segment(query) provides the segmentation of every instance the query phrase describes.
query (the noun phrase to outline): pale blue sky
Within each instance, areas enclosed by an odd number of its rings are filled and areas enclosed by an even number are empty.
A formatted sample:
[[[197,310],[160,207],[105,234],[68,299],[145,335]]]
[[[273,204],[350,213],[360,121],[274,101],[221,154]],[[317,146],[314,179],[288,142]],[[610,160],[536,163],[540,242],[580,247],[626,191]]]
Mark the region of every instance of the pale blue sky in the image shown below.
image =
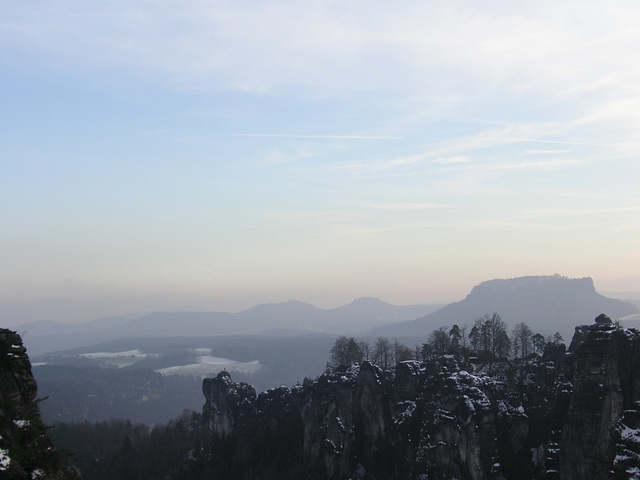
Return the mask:
[[[286,1],[100,2],[71,0],[44,2],[4,1],[0,6],[0,201],[0,305],[52,298],[148,298],[121,308],[165,308],[172,303],[197,304],[216,310],[237,310],[260,302],[298,299],[329,308],[362,296],[376,296],[394,304],[457,300],[484,279],[558,273],[572,277],[592,276],[599,290],[640,290],[640,161],[640,4],[636,2],[533,1],[529,2],[341,1]]]

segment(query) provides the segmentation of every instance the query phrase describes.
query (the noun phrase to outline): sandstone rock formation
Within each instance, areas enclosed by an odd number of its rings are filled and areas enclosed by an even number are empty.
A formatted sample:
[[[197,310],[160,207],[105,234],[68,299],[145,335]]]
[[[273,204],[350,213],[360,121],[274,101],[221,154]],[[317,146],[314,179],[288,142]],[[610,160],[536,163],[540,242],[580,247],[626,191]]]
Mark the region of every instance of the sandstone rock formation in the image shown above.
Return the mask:
[[[205,403],[204,412],[210,438],[212,468],[221,478],[416,479],[584,479],[635,478],[640,470],[640,331],[623,329],[601,316],[593,325],[577,327],[569,352],[523,361],[461,367],[460,359],[447,356],[428,362],[404,361],[392,371],[384,371],[369,362],[323,373],[319,378],[291,389],[284,387],[257,394],[250,385],[234,383],[226,372],[204,382]]]
[[[54,449],[50,440],[46,434],[46,428],[41,421],[36,396],[37,392],[36,384],[32,375],[30,362],[20,336],[16,332],[6,329],[0,329],[0,478],[10,480],[34,480],[39,478],[55,480],[80,479],[77,471],[66,466],[65,457]]]
[[[573,387],[567,413],[563,421],[560,448],[560,478],[567,479],[591,478],[596,479],[612,478],[611,471],[615,471],[618,478],[636,478],[638,474],[638,455],[630,450],[619,455],[624,440],[631,441],[630,449],[640,438],[637,421],[640,398],[640,331],[616,327],[606,315],[599,315],[594,325],[578,327],[568,354],[566,363],[567,377],[571,379]]]

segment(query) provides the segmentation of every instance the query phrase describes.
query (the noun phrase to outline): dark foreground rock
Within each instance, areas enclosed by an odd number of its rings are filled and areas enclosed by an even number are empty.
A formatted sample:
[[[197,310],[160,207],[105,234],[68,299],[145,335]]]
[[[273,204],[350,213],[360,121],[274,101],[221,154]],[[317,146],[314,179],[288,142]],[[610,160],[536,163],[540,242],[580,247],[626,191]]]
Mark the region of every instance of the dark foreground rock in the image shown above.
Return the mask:
[[[469,366],[461,358],[443,357],[427,362],[403,362],[392,371],[384,371],[369,362],[331,371],[292,389],[283,387],[258,394],[248,384],[236,383],[224,372],[202,384],[206,400],[203,412],[208,434],[207,478],[244,479],[474,479],[583,479],[636,478],[640,469],[640,332],[630,329],[622,329],[601,317],[593,325],[578,327],[568,354],[552,352],[545,358]]]
[[[16,332],[6,329],[0,329],[0,478],[10,480],[34,480],[38,479],[57,480],[76,480],[81,478],[75,469],[67,467],[65,456],[54,449],[41,420],[36,396],[37,392],[36,384],[32,375],[30,362],[20,336]]]

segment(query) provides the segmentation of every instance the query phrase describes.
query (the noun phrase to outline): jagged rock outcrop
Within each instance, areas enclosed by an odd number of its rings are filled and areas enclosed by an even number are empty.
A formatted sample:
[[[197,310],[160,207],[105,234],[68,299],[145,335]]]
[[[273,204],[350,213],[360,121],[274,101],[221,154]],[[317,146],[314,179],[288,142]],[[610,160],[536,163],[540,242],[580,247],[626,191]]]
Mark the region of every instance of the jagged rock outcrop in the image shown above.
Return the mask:
[[[568,375],[573,384],[569,408],[562,426],[562,439],[560,445],[560,479],[579,479],[583,478],[600,479],[612,478],[612,468],[615,461],[617,474],[626,479],[626,473],[638,475],[640,464],[632,458],[616,457],[616,452],[622,449],[621,442],[638,438],[638,404],[640,396],[640,332],[634,329],[618,329],[606,315],[599,315],[594,325],[578,327],[567,358]]]
[[[274,389],[256,396],[237,394],[250,388],[242,384],[233,384],[226,372],[205,381],[206,404],[204,410],[215,451],[226,450],[231,441],[235,447],[229,455],[216,457],[219,478],[276,478],[369,479],[432,478],[501,479],[496,439],[494,408],[483,389],[487,380],[459,370],[454,360],[447,360],[444,364],[407,362],[398,365],[395,372],[385,372],[368,362],[341,370],[328,371],[311,384],[290,389]],[[276,468],[263,450],[288,441],[289,465],[294,471]]]
[[[41,420],[36,397],[37,393],[36,384],[31,372],[31,365],[20,336],[16,332],[6,329],[0,329],[0,478],[10,480],[42,479],[61,480],[81,478],[77,471],[66,466],[65,456],[55,450],[46,433],[46,429]]]
[[[368,362],[326,372],[315,381],[290,389],[283,387],[256,395],[251,386],[234,383],[226,372],[205,381],[205,411],[212,450],[228,454],[215,456],[217,478],[266,479],[271,478],[382,479],[582,479],[637,478],[640,466],[640,331],[621,328],[605,316],[599,316],[595,324],[579,327],[566,355],[563,345],[552,345],[542,358],[460,367],[457,358],[448,356],[427,362],[408,361],[398,364],[394,371],[384,371]]]

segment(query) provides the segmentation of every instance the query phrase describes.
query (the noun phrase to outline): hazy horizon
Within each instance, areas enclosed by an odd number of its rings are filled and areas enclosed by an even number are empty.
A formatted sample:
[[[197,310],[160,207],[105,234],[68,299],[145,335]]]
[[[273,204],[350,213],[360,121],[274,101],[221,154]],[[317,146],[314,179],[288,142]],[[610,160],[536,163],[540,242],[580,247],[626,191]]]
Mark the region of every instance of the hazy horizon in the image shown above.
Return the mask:
[[[295,301],[307,303],[319,308],[326,309],[341,307],[361,298],[377,298],[387,304],[399,305],[445,304],[460,300],[465,296],[457,299],[427,301],[408,303],[388,301],[383,298],[368,296],[355,297],[341,302],[327,302],[302,299],[298,298],[274,299],[237,300],[225,299],[217,301],[205,298],[186,298],[169,295],[149,295],[140,297],[63,298],[43,299],[39,301],[9,304],[0,304],[0,313],[5,315],[4,326],[15,326],[35,321],[55,321],[63,323],[79,323],[112,316],[135,316],[157,311],[207,311],[237,313],[262,304],[274,304]]]
[[[509,3],[427,2],[275,2],[101,3],[73,1],[65,2],[6,2],[0,5],[0,79],[3,85],[1,142],[0,307],[60,302],[58,314],[98,318],[95,312],[148,310],[194,305],[220,311],[237,311],[262,303],[301,300],[328,309],[367,295],[394,304],[444,303],[461,299],[480,281],[559,273],[570,278],[592,277],[598,291],[640,291],[640,161],[640,67],[636,59],[640,46],[640,4],[623,0],[599,4],[573,1]]]
[[[415,302],[391,301],[384,298],[366,295],[337,302],[324,302],[320,299],[312,300],[296,298],[281,299],[243,300],[238,299],[234,302],[229,299],[219,300],[208,298],[187,298],[168,295],[150,295],[139,297],[62,298],[45,299],[34,302],[7,304],[0,304],[0,313],[3,317],[4,327],[14,327],[27,323],[41,321],[54,321],[62,323],[82,323],[109,317],[128,316],[132,318],[152,312],[163,311],[204,311],[237,313],[262,304],[274,304],[295,301],[307,303],[319,308],[327,310],[343,306],[362,298],[376,298],[391,305],[446,305],[463,300],[471,291],[472,287],[458,298],[426,300]],[[630,301],[640,307],[640,291],[602,291],[595,285],[597,293],[612,298]]]

